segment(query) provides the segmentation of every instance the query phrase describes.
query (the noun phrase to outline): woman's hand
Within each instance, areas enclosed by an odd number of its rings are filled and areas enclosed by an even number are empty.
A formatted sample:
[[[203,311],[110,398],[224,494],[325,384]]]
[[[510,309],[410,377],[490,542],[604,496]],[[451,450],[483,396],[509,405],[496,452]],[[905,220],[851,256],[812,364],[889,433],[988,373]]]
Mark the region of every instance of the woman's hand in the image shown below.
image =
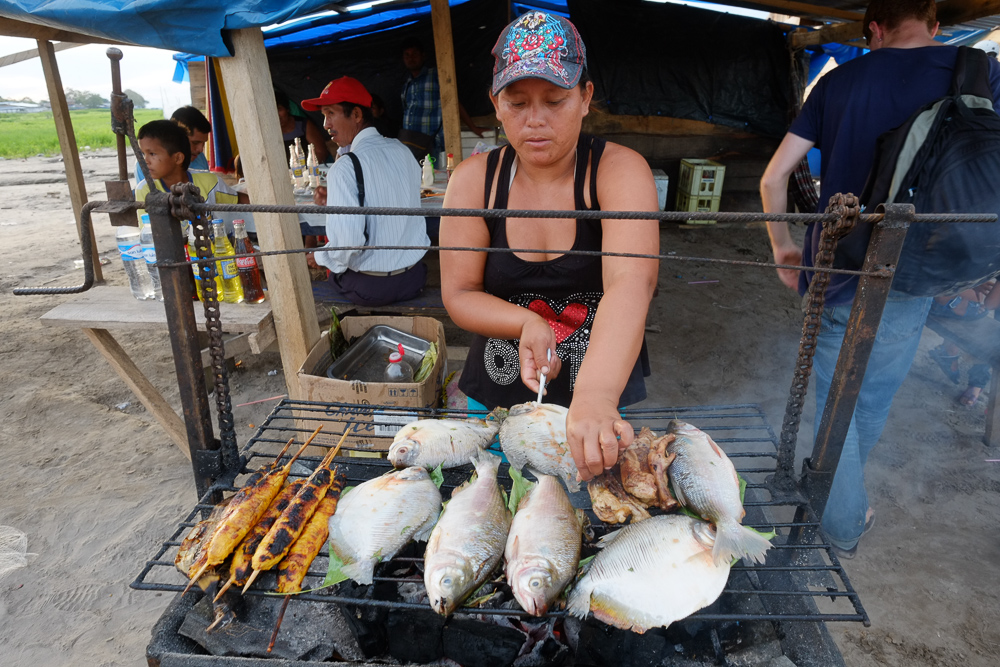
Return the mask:
[[[567,436],[572,455],[579,471],[579,477],[581,481],[589,480],[615,465],[620,451],[628,447],[634,439],[634,431],[630,424],[621,417],[615,402],[604,399],[577,391],[573,398],[567,417]]]
[[[546,321],[539,316],[535,316],[525,323],[521,331],[519,347],[519,356],[522,382],[533,392],[538,392],[541,374],[545,373],[547,381],[558,376],[561,366],[561,361],[556,353],[556,339],[553,331]]]

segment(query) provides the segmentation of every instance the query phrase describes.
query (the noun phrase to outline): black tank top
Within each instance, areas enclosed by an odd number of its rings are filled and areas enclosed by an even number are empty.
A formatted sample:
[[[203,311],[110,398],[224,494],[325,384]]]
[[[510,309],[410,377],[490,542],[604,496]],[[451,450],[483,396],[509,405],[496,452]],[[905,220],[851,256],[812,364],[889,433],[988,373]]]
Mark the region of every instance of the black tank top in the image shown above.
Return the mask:
[[[488,253],[484,272],[484,289],[488,293],[535,312],[547,320],[555,333],[558,347],[553,352],[563,361],[560,376],[547,383],[546,402],[568,407],[579,370],[589,343],[590,332],[603,291],[601,256],[564,255],[548,261],[527,261],[511,253]],[[491,409],[498,406],[509,407],[538,398],[521,382],[517,340],[500,340],[474,335],[459,384],[462,392]],[[574,188],[575,210],[601,210],[597,197],[596,174],[606,143],[603,139],[581,134],[578,144]],[[488,154],[485,187],[484,208],[501,210],[507,208],[510,182],[515,153],[509,146]],[[619,403],[622,407],[643,400],[646,396],[643,375],[649,375],[646,345],[644,340],[642,349]],[[601,250],[603,233],[601,220],[577,220],[573,250]],[[504,217],[485,218],[493,248],[509,248]],[[590,207],[586,206],[584,195],[588,162],[590,166]],[[491,205],[490,193],[499,167],[495,201]]]

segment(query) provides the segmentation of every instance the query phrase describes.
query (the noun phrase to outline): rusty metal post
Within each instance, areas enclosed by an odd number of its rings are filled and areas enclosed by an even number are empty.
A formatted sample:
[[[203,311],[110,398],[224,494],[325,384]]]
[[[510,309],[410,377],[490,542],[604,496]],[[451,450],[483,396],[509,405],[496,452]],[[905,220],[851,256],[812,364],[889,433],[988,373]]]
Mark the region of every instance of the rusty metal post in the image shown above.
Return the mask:
[[[146,198],[146,209],[150,219],[158,264],[165,264],[159,268],[159,273],[175,367],[198,496],[202,496],[223,473],[220,443],[213,435],[212,420],[201,361],[201,355],[194,309],[194,296],[189,277],[190,267],[185,264],[184,241],[180,221],[170,213],[167,193],[152,189]]]
[[[811,456],[803,464],[802,487],[818,520],[822,518],[864,377],[868,362],[891,286],[892,274],[884,271],[882,275],[867,275],[860,278],[837,364]],[[873,273],[897,265],[907,229],[915,214],[915,208],[909,204],[891,204],[885,206],[885,218],[874,228],[862,270]],[[797,526],[790,531],[789,543],[810,544],[815,536],[815,526]],[[796,516],[796,522],[806,520],[801,507]]]

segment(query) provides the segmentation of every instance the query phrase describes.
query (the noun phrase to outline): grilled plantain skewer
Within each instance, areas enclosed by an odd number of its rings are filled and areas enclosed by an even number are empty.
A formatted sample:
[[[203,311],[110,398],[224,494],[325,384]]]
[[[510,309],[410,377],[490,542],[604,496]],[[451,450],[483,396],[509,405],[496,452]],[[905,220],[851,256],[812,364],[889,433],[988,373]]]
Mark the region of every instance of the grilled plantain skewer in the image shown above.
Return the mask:
[[[207,549],[208,555],[202,568],[195,573],[184,592],[185,593],[207,568],[222,563],[250,530],[260,519],[284,484],[294,462],[308,446],[321,429],[322,424],[312,434],[293,457],[282,467],[269,470],[252,485],[245,485],[230,501],[226,516],[220,521],[213,534]]]
[[[251,560],[261,540],[297,493],[306,482],[306,479],[300,479],[285,486],[273,500],[264,514],[246,535],[234,551],[230,566],[230,577],[220,589],[215,599],[217,600],[233,585],[240,586],[244,585],[251,570]]]
[[[346,480],[343,475],[336,475],[324,498],[287,554],[278,565],[277,593],[287,593],[267,649],[269,654],[275,643],[288,602],[292,594],[301,592],[301,586],[311,564],[326,543],[329,533],[328,523],[331,516],[335,513],[338,502]]]
[[[253,571],[243,589],[244,593],[261,572],[271,569],[280,562],[298,537],[324,497],[334,478],[334,473],[329,467],[354,425],[350,425],[345,431],[336,447],[327,454],[305,484],[271,527],[260,543],[252,559]]]

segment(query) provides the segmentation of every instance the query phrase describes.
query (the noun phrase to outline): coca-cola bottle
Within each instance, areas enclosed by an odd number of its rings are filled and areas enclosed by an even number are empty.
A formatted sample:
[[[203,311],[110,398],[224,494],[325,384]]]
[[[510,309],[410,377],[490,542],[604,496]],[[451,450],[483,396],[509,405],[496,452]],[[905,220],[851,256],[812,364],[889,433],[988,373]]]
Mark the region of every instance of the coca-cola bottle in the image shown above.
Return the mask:
[[[260,303],[266,298],[262,288],[258,263],[256,257],[237,257],[235,260],[244,294],[244,301],[250,303]],[[233,220],[234,228],[235,254],[252,254],[256,252],[246,233],[244,220]]]

